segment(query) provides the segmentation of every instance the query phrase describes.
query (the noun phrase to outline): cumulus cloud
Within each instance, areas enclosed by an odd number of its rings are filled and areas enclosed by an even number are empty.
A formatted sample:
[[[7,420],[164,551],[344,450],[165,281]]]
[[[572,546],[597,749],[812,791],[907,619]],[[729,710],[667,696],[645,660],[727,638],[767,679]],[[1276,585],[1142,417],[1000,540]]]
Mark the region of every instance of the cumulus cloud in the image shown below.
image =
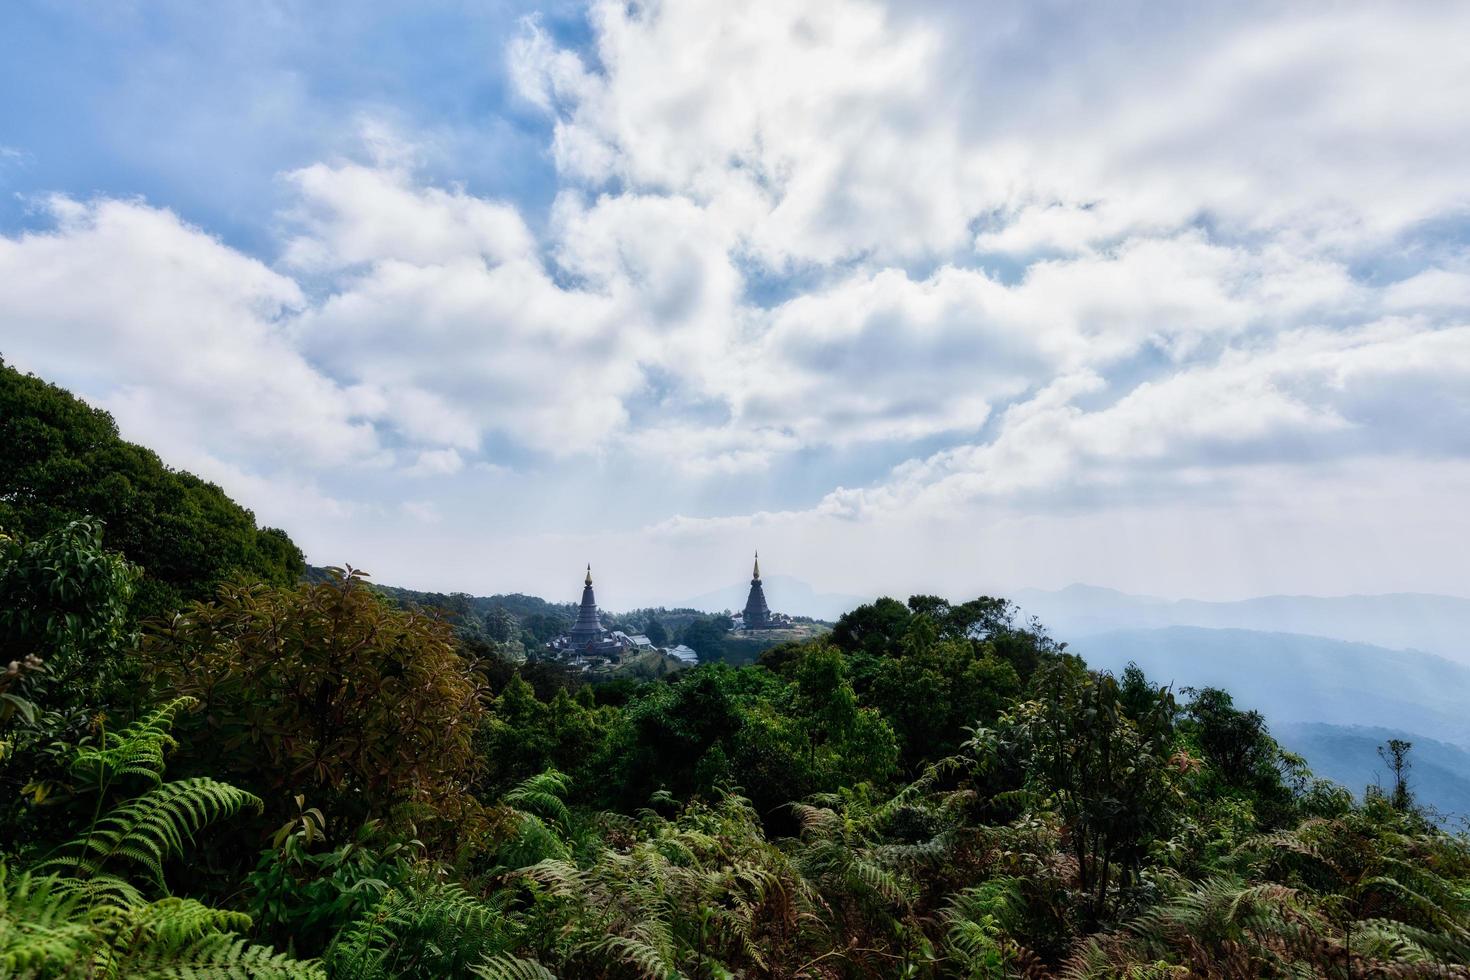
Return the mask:
[[[1333,473],[1359,478],[1375,463],[1451,470],[1470,457],[1470,181],[1470,64],[1460,50],[1470,13],[1456,5],[1223,5],[1137,14],[1039,3],[885,5],[870,1],[636,4],[592,2],[586,44],[564,45],[531,19],[507,57],[512,85],[550,128],[551,204],[492,197],[419,171],[412,136],[367,123],[360,148],[286,171],[275,253],[253,258],[143,201],[52,199],[49,229],[0,238],[0,306],[6,355],[93,395],[164,452],[214,450],[239,469],[303,487],[329,466],[369,475],[376,508],[424,523],[470,516],[465,503],[397,499],[404,491],[523,476],[549,530],[571,498],[623,505],[665,540],[757,530],[830,546],[839,525],[858,538],[912,522],[1069,515],[1158,505],[1266,508]]]
[[[983,180],[978,161],[966,156],[936,68],[941,39],[937,25],[900,27],[875,3],[824,0],[810,4],[760,3],[733,8],[713,2],[646,6],[594,2],[589,15],[596,31],[595,66],[550,42],[534,25],[512,54],[513,76],[529,100],[558,114],[552,153],[564,174],[599,188],[615,180],[654,192],[684,194],[707,209],[710,219],[737,233],[748,252],[768,263],[829,262],[865,254],[905,255],[952,247],[962,241]]]
[[[372,425],[355,410],[351,394],[306,359],[289,338],[283,324],[306,304],[296,282],[224,245],[170,213],[138,202],[109,200],[86,202],[57,196],[44,204],[54,224],[49,230],[0,239],[0,322],[4,323],[4,353],[15,362],[89,393],[114,412],[127,430],[144,434],[161,453],[191,454],[206,446],[227,446],[242,459],[309,460],[325,465],[372,460],[382,450]]]
[[[377,167],[347,162],[336,166],[318,163],[287,175],[297,192],[298,205],[291,216],[304,232],[287,243],[284,258],[286,265],[310,271],[335,270],[389,259],[423,265],[479,257],[492,264],[532,256],[536,245],[519,212],[509,204],[477,198],[459,190],[412,186],[409,171],[391,163]]]

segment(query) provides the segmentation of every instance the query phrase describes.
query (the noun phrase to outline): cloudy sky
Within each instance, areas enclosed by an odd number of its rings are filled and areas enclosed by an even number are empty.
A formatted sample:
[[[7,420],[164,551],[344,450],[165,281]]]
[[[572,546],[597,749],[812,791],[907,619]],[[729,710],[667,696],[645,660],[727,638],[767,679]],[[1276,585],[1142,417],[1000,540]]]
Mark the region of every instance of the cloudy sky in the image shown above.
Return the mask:
[[[0,354],[112,411],[125,435],[218,482],[322,563],[353,562],[392,584],[574,598],[589,559],[608,607],[675,601],[740,579],[756,546],[766,566],[831,591],[972,594],[1080,581],[1164,595],[1221,598],[1275,592],[1470,591],[1470,5],[1459,3],[804,2],[559,3],[324,0],[14,0],[0,14]]]

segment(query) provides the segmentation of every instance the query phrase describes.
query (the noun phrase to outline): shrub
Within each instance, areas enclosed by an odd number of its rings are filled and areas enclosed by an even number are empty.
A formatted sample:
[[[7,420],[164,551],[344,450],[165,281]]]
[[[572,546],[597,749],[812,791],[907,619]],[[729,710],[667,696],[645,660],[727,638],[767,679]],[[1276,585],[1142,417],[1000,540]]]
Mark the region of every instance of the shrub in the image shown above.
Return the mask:
[[[482,717],[480,678],[457,653],[449,626],[417,612],[393,608],[364,584],[360,572],[333,570],[329,581],[292,589],[237,585],[223,587],[214,603],[197,603],[147,635],[144,650],[162,685],[201,700],[204,730],[192,742],[199,762],[260,792],[279,814],[298,793],[323,812],[334,830],[374,818],[427,816],[448,819],[466,817],[474,808],[468,790],[477,766],[472,737]]]

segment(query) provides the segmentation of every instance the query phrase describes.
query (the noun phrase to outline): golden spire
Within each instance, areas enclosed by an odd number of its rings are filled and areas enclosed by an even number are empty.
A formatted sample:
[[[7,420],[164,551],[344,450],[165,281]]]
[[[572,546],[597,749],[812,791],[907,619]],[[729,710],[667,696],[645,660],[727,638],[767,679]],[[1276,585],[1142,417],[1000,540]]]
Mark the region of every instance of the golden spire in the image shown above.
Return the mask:
[[[587,570],[585,580],[585,585],[589,586],[592,585],[592,578],[590,570],[590,562],[587,566]]]
[[[760,578],[760,574],[758,554],[758,549],[755,553],[755,559],[753,572],[753,576],[756,580]]]

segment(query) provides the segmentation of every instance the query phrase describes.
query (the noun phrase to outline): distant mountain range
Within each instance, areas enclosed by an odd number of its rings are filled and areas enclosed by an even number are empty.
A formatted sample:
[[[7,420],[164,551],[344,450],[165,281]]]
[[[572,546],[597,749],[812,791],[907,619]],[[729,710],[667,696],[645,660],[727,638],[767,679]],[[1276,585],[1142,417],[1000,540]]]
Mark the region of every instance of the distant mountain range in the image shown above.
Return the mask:
[[[1318,636],[1387,648],[1420,650],[1470,665],[1470,599],[1443,595],[1407,593],[1323,597],[1276,595],[1234,601],[1174,600],[1079,584],[1055,591],[1024,589],[1009,595],[1026,616],[1037,616],[1052,635],[1063,641],[1115,630],[1190,626]],[[809,583],[788,575],[763,576],[768,602],[773,610],[831,621],[874,597],[820,592]],[[674,605],[713,612],[742,609],[750,586],[748,580],[683,600]]]
[[[819,593],[810,584],[794,577],[776,574],[762,576],[766,598],[771,609],[775,612],[832,622],[849,610],[873,600],[857,596],[833,593]],[[675,605],[710,612],[737,611],[744,608],[750,586],[749,580],[681,601]]]
[[[1135,661],[1154,682],[1196,687],[1211,686],[1227,689],[1239,707],[1260,710],[1283,745],[1302,754],[1317,773],[1337,780],[1356,792],[1379,780],[1383,767],[1375,748],[1392,736],[1415,743],[1413,755],[1420,799],[1444,813],[1470,815],[1470,667],[1422,652],[1398,650],[1319,637],[1236,629],[1168,628],[1124,630],[1071,638],[1070,647],[1092,667],[1117,672]]]
[[[1398,649],[1418,649],[1464,663],[1470,663],[1470,599],[1440,595],[1412,593],[1327,597],[1275,595],[1236,601],[1170,600],[1084,585],[1074,585],[1058,591],[1023,590],[1010,596],[1027,614],[1034,615],[1059,639],[1070,639],[1112,630],[1188,626],[1240,629],[1319,636]]]
[[[1275,726],[1273,733],[1286,748],[1305,757],[1316,775],[1328,778],[1359,791],[1367,785],[1391,786],[1391,779],[1376,750],[1391,738],[1401,738],[1413,742],[1408,782],[1417,799],[1445,815],[1465,817],[1470,814],[1470,749],[1425,738],[1414,733],[1382,728],[1305,723]]]
[[[1470,747],[1470,668],[1432,655],[1310,636],[1231,629],[1217,630],[1192,627],[1172,627],[1155,630],[1125,630],[1078,638],[1069,646],[1094,668],[1120,671],[1132,660],[1154,681],[1182,686],[1212,686],[1227,689],[1239,704],[1260,710],[1275,723],[1320,722],[1341,725],[1365,725],[1404,730]]]

